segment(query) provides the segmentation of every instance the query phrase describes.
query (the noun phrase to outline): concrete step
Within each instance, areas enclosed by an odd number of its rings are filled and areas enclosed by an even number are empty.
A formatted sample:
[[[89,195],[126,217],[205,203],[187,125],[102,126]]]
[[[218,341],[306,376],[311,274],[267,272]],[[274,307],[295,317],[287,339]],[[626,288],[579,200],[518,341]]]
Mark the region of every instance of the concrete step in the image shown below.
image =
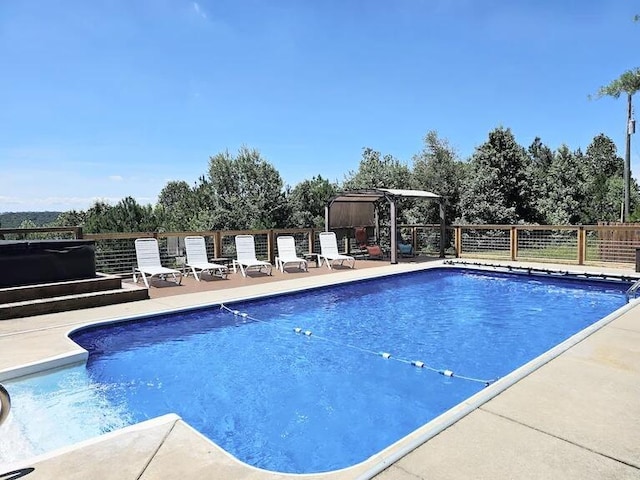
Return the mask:
[[[123,284],[117,288],[90,292],[78,293],[38,299],[13,302],[0,304],[0,320],[4,320],[29,316],[95,307],[149,299],[148,289],[130,284]]]
[[[39,300],[46,298],[52,298],[61,296],[81,294],[86,293],[119,289],[121,287],[122,281],[119,276],[111,275],[97,274],[95,278],[51,283],[0,288],[0,304],[20,302],[24,301]]]

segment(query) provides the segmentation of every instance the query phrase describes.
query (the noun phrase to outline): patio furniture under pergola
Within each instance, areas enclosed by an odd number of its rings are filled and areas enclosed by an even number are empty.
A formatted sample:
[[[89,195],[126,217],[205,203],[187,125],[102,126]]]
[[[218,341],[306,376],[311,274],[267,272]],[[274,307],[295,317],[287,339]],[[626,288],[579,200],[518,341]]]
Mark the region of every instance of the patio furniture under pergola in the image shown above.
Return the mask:
[[[350,226],[357,226],[374,223],[378,231],[379,225],[378,209],[374,207],[377,202],[384,200],[388,201],[390,206],[390,223],[391,233],[390,237],[391,251],[391,264],[397,264],[397,233],[396,203],[399,198],[411,198],[433,200],[439,202],[440,212],[440,257],[444,259],[445,253],[446,225],[445,220],[445,198],[431,192],[419,190],[412,190],[377,188],[376,189],[358,190],[343,192],[329,199],[325,208],[325,228],[328,232],[332,228]]]

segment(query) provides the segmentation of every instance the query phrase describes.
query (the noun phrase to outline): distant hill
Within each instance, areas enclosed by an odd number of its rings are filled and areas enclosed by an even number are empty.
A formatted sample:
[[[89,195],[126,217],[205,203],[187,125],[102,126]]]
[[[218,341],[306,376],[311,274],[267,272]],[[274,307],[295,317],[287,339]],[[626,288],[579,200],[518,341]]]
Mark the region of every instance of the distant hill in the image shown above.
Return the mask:
[[[10,212],[0,213],[0,228],[18,228],[24,220],[29,220],[34,223],[38,228],[49,224],[56,220],[57,218],[62,212],[46,211],[39,211],[37,212]]]

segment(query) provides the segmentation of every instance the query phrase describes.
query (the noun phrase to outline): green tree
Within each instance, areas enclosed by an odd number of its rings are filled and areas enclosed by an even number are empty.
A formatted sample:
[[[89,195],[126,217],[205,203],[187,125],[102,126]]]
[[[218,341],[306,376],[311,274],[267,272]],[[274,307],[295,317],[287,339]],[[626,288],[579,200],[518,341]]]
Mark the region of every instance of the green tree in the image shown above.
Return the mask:
[[[538,172],[546,172],[553,161],[553,151],[541,141],[540,137],[536,137],[528,149],[528,153],[531,159],[531,168]],[[544,175],[540,173],[539,177],[543,177]]]
[[[633,180],[632,178],[631,185],[630,203],[631,209],[630,222],[640,222],[640,187],[634,178]],[[619,202],[620,194],[616,198],[618,204]],[[618,194],[621,190],[619,186]],[[610,194],[611,195],[615,194],[612,191]]]
[[[325,207],[329,198],[335,195],[337,191],[337,185],[318,175],[309,180],[305,180],[296,185],[291,191],[287,197],[291,214],[289,222],[291,226],[299,228],[307,228],[311,227],[322,228],[325,222]]]
[[[133,197],[126,197],[113,206],[103,201],[96,201],[86,214],[85,230],[89,233],[132,232],[152,232],[158,230],[159,224],[155,216],[151,205],[141,206]]]
[[[380,188],[411,189],[413,184],[412,172],[408,166],[389,154],[381,155],[381,153],[367,147],[363,149],[358,171],[349,171],[342,185],[344,191]],[[402,199],[396,203],[397,209],[397,223],[405,223],[411,218],[410,214],[415,203],[412,199]],[[389,212],[389,205],[385,202],[380,202],[379,209],[381,222],[385,224],[390,217]]]
[[[198,213],[194,189],[192,189],[186,181],[169,181],[160,192],[155,209],[156,215],[159,219],[162,227],[165,231],[186,231],[191,230],[192,220]]]
[[[622,93],[626,93],[627,97],[627,127],[625,151],[624,168],[623,176],[624,178],[624,220],[627,221],[630,213],[631,177],[630,163],[631,147],[631,134],[633,133],[632,118],[633,107],[632,106],[632,97],[640,88],[640,68],[624,72],[619,78],[614,80],[609,84],[601,87],[597,93],[597,99],[605,96],[609,96],[617,99]]]
[[[84,226],[85,224],[87,215],[85,211],[70,210],[59,214],[55,221],[50,224],[54,227],[75,226]]]
[[[623,182],[624,163],[622,158],[618,157],[615,144],[610,138],[603,134],[599,134],[586,149],[582,166],[584,171],[586,197],[585,212],[586,216],[585,221],[590,224],[594,224],[600,221],[615,221],[619,219],[623,195],[623,191],[619,189]],[[612,202],[612,190],[620,194],[617,200]]]
[[[158,231],[160,225],[154,213],[152,205],[141,205],[132,197],[128,196],[118,202],[111,211],[112,221],[119,229],[115,231],[128,232],[149,232]]]
[[[372,189],[373,188],[386,188],[407,189],[412,187],[412,176],[411,171],[408,166],[389,154],[382,156],[381,153],[370,148],[366,147],[363,151],[358,170],[349,172],[345,178],[343,185],[344,190]]]
[[[98,233],[115,231],[117,230],[112,230],[113,226],[110,222],[110,211],[113,207],[106,202],[101,200],[96,200],[92,206],[86,211],[85,230],[88,233]]]
[[[35,222],[29,219],[24,219],[17,228],[22,229],[33,229],[38,227]],[[37,239],[39,235],[31,233],[25,234],[16,234],[16,239],[20,240],[24,240]]]
[[[227,151],[218,154],[210,158],[208,177],[201,185],[203,197],[207,199],[208,209],[212,229],[257,229],[274,228],[285,224],[289,213],[283,189],[283,182],[278,171],[269,163],[263,159],[257,150],[242,146],[235,157]]]
[[[462,222],[471,223],[510,224],[529,221],[534,215],[535,210],[530,182],[528,176],[530,160],[522,146],[518,145],[510,129],[500,127],[489,133],[488,141],[478,147],[472,156],[461,196]]]
[[[460,205],[460,195],[464,172],[463,163],[459,161],[455,152],[446,139],[439,138],[436,131],[429,131],[424,138],[424,146],[422,151],[413,157],[413,173],[414,185],[416,189],[429,191],[445,197],[447,202],[447,219],[452,220],[457,219],[461,216]],[[412,215],[416,218],[414,222],[439,223],[439,205],[435,202],[423,202],[416,202]]]
[[[547,193],[540,201],[540,207],[545,218],[547,224],[558,224],[562,225],[583,223],[583,212],[586,188],[581,165],[583,157],[581,152],[572,153],[566,145],[562,145],[555,153],[546,178],[545,189]]]
[[[553,151],[540,140],[537,136],[528,148],[527,152],[530,160],[528,168],[527,177],[530,183],[529,184],[531,190],[533,210],[531,218],[528,220],[534,223],[540,223],[544,222],[544,217],[540,210],[539,201],[546,196],[546,177],[553,160]]]
[[[215,206],[214,202],[213,193],[210,183],[204,175],[199,178],[193,189],[193,202],[192,209],[194,213],[189,220],[189,229],[197,231],[214,229],[214,210]]]
[[[596,224],[600,221],[609,221],[622,222],[622,209],[624,190],[623,177],[621,175],[607,180],[605,197],[601,199],[602,209],[612,213],[608,217],[592,220],[591,212],[588,212],[589,216],[587,223],[592,224]],[[633,182],[636,190],[632,189],[631,201],[632,213],[630,217],[630,221],[637,222],[639,211],[634,211],[634,206],[638,205],[637,183]]]

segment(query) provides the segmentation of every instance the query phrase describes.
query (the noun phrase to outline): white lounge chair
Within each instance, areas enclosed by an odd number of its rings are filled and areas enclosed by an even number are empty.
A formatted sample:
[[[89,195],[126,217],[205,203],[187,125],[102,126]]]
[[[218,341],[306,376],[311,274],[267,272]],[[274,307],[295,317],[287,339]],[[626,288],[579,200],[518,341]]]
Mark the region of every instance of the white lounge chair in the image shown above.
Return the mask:
[[[331,269],[331,264],[334,262],[340,262],[340,265],[343,265],[345,261],[351,263],[350,267],[354,269],[355,263],[355,258],[351,256],[338,253],[337,240],[334,232],[321,232],[319,236],[321,251],[319,255],[320,263],[324,260],[326,263],[328,268]]]
[[[137,283],[138,279],[136,272],[140,273],[146,287],[149,288],[149,281],[147,277],[157,276],[164,279],[169,275],[173,276],[176,283],[180,286],[182,278],[182,273],[178,270],[167,268],[161,265],[158,243],[155,238],[139,238],[135,240],[135,246],[137,262],[137,267],[134,268],[133,277],[134,283]]]
[[[247,270],[250,268],[257,268],[260,272],[264,267],[266,274],[271,275],[272,271],[272,266],[268,261],[257,260],[255,252],[255,241],[253,235],[236,235],[235,240],[237,259],[233,259],[233,269],[235,273],[238,266],[239,266],[242,274],[245,278],[247,275]]]
[[[226,266],[210,262],[207,255],[205,240],[203,236],[186,236],[184,240],[186,252],[186,267],[190,268],[197,281],[201,281],[198,275],[199,270],[201,276],[203,272],[207,272],[212,276],[217,276],[221,278],[226,278],[228,271]]]
[[[297,264],[299,269],[307,271],[307,261],[304,259],[297,256],[295,241],[294,236],[279,236],[277,239],[277,243],[278,255],[275,260],[276,268],[278,268],[284,273],[286,264]]]

